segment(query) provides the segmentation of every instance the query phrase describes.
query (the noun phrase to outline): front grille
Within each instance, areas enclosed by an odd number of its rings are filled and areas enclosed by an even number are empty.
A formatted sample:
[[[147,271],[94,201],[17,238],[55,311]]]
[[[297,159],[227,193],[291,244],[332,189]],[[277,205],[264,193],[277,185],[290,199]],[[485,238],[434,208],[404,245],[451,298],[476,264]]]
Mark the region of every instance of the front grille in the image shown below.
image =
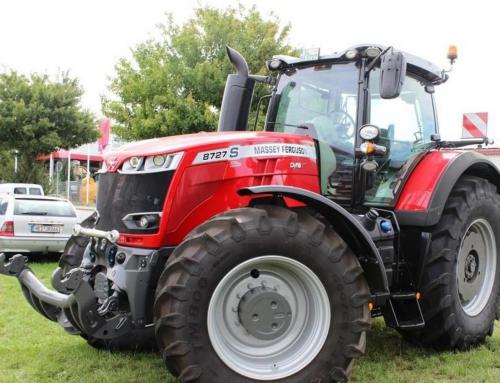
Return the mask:
[[[128,214],[142,212],[162,212],[164,200],[174,172],[172,171],[165,172],[134,174],[106,173],[100,175],[98,184],[97,201],[97,208],[100,218],[96,227],[101,230],[111,230],[115,229],[122,233],[145,233],[145,230],[136,230],[127,228],[121,219]]]

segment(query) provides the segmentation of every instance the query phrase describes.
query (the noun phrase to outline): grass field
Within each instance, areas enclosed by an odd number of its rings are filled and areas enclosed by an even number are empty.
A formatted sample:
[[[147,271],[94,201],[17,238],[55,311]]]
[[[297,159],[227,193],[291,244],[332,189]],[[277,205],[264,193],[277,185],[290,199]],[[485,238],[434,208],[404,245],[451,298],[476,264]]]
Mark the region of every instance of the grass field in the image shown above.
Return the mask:
[[[158,354],[138,353],[110,353],[93,349],[85,344],[84,340],[76,336],[67,335],[57,324],[47,321],[34,311],[25,300],[15,279],[0,276],[0,382],[159,382],[170,383],[175,381],[167,372]],[[396,332],[383,326],[383,321],[377,319],[369,336],[367,355],[356,364],[352,381],[357,382],[383,383],[400,382],[455,382],[500,382],[500,325],[497,326],[494,336],[487,341],[485,345],[468,352],[456,352],[439,353],[413,347],[402,341]],[[56,263],[40,263],[31,265],[36,274],[47,283]]]

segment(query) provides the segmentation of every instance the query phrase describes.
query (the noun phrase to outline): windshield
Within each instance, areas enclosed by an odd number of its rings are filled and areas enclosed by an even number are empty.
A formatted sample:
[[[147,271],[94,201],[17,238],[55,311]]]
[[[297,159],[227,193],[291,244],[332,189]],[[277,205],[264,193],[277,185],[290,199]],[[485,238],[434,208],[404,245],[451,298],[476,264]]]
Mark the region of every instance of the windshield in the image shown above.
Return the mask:
[[[354,151],[359,70],[354,63],[337,63],[317,65],[299,69],[291,69],[281,75],[279,81],[275,97],[274,112],[269,116],[268,129],[279,132],[307,135],[319,141],[322,172],[322,193],[341,200],[352,200],[352,172]]]
[[[269,122],[274,131],[298,134],[304,134],[304,132],[316,139],[341,148],[346,151],[353,152],[357,101],[357,84],[358,70],[353,62],[348,64],[318,65],[300,69],[293,69],[281,75],[277,90],[277,97],[278,103],[274,120]]]

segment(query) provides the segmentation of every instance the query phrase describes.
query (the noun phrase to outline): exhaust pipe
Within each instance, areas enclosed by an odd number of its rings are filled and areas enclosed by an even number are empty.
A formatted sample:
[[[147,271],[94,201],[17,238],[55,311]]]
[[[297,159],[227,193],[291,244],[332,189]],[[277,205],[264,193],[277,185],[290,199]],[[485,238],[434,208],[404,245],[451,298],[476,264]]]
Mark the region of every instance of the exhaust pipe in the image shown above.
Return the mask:
[[[237,51],[227,46],[226,48],[229,59],[238,73],[228,75],[222,102],[218,127],[218,131],[246,131],[248,120],[255,84],[255,80],[249,76],[249,70],[248,65],[244,57]]]

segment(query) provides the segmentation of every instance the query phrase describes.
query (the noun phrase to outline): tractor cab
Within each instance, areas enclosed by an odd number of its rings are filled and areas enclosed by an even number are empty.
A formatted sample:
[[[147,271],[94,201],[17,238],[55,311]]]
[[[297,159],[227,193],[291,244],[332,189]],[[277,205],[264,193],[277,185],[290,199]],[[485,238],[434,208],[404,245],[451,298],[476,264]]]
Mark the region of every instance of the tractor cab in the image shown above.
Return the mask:
[[[276,56],[268,62],[268,69],[277,74],[275,79],[249,75],[239,67],[237,75],[230,75],[226,95],[234,89],[232,76],[246,76],[247,93],[239,91],[242,97],[251,97],[253,86],[252,80],[268,82],[273,84],[264,130],[309,136],[316,141],[320,162],[321,193],[344,206],[372,205],[389,207],[394,205],[401,187],[400,179],[413,162],[433,144],[431,138],[439,132],[433,97],[434,86],[447,80],[447,76],[442,70],[430,63],[412,55],[381,46],[359,45],[333,55],[304,60],[287,56]],[[229,56],[236,67],[244,61],[242,57],[235,58],[236,52],[229,49]],[[218,130],[232,130],[228,120],[223,116]],[[226,106],[238,110],[226,97],[223,103],[223,114],[227,113]],[[233,130],[241,130],[246,124],[240,120]],[[249,105],[249,101],[238,104]],[[238,116],[248,115],[240,112]]]

